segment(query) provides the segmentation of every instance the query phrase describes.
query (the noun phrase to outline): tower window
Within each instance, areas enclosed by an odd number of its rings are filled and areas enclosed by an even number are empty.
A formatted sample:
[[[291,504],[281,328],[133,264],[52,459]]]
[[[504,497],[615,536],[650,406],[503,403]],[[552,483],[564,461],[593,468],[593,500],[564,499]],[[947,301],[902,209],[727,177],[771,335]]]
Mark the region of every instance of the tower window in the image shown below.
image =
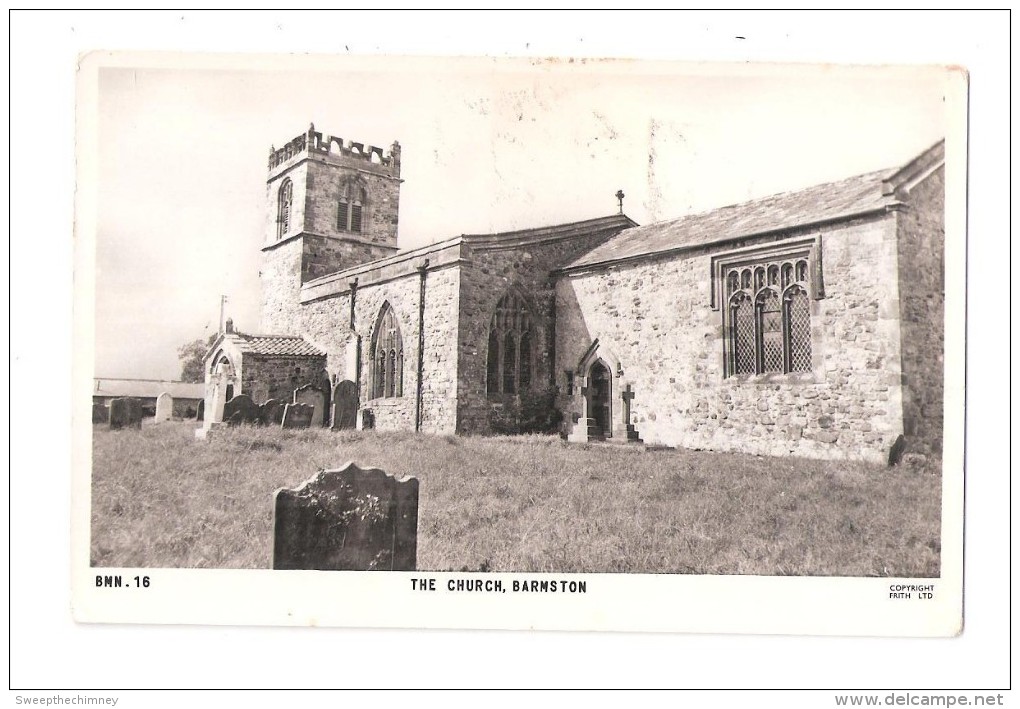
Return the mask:
[[[510,292],[498,302],[490,324],[487,359],[487,394],[517,394],[530,389],[533,369],[532,324],[530,310],[522,296]]]
[[[290,231],[292,204],[292,194],[293,188],[291,179],[286,179],[281,186],[278,193],[277,239],[281,239]]]
[[[364,187],[355,183],[346,183],[343,187],[338,201],[337,218],[337,231],[356,233],[361,233],[363,229],[363,212],[367,199],[367,193]]]
[[[373,389],[373,398],[403,397],[402,385],[403,375],[403,357],[402,340],[398,321],[392,308],[387,301],[382,307],[373,339],[372,347],[374,366]]]

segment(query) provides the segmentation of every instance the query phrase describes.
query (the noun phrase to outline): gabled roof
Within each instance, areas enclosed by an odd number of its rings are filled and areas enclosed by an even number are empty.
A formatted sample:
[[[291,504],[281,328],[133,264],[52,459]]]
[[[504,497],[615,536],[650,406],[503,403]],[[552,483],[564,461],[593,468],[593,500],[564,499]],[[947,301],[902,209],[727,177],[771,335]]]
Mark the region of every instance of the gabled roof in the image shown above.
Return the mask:
[[[303,356],[324,356],[325,352],[298,336],[250,334],[235,332],[227,337],[233,337],[235,343],[242,353],[260,355]]]
[[[439,242],[396,253],[376,260],[363,263],[309,281],[301,285],[300,303],[308,303],[350,291],[350,281],[357,279],[360,287],[410,274],[427,262],[430,270],[465,262],[473,252],[521,248],[579,237],[598,235],[608,238],[621,230],[637,225],[629,217],[622,213],[604,217],[555,225],[491,234],[464,234]]]
[[[944,160],[944,142],[940,141],[902,168],[872,172],[796,191],[783,193],[686,216],[677,219],[626,229],[565,267],[561,271],[576,270],[774,232],[853,218],[885,211],[888,207],[901,203],[901,183]]]
[[[578,236],[623,229],[638,225],[623,213],[617,213],[609,216],[581,221],[513,231],[487,234],[465,234],[461,236],[474,248],[514,248],[525,245],[568,238]]]
[[[200,399],[205,397],[205,383],[195,383],[167,380],[145,379],[119,379],[96,377],[94,381],[93,396],[152,398],[158,397],[161,393],[166,392],[175,398],[190,399]]]
[[[206,352],[205,361],[220,349],[224,342],[228,341],[243,354],[274,356],[299,356],[320,357],[325,356],[325,352],[298,336],[263,334],[249,334],[235,331],[220,334]]]

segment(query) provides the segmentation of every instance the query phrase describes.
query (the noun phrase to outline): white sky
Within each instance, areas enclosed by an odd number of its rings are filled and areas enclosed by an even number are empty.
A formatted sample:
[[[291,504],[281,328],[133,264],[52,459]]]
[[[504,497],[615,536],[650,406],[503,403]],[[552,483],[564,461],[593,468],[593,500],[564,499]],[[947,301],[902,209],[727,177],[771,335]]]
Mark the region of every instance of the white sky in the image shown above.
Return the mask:
[[[585,219],[614,213],[616,189],[625,190],[625,212],[641,224],[905,162],[943,135],[942,70],[778,68],[650,62],[568,62],[553,60],[420,59],[262,60],[205,57],[161,62],[165,68],[130,66],[98,69],[98,213],[96,263],[96,374],[104,377],[177,377],[177,346],[216,330],[220,294],[229,296],[228,312],[241,330],[258,330],[259,264],[267,153],[314,124],[319,131],[386,147],[396,138],[403,148],[399,245],[405,249],[464,233],[498,231]]]

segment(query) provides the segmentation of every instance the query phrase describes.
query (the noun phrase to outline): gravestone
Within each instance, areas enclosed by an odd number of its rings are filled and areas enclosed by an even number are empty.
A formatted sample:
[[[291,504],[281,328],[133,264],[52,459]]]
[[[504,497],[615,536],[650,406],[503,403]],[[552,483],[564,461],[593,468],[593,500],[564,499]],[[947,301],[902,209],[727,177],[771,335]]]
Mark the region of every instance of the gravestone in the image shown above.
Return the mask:
[[[203,440],[208,438],[212,430],[223,423],[224,408],[228,397],[233,398],[230,394],[233,387],[231,383],[232,369],[228,363],[221,362],[216,368],[206,386],[205,405],[203,409],[203,426],[195,432],[196,438]]]
[[[298,404],[287,404],[284,409],[282,420],[281,427],[285,429],[300,428],[309,428],[311,425],[314,411],[314,407],[310,405],[297,403]]]
[[[310,384],[307,384],[294,390],[293,395],[293,404],[305,404],[314,407],[314,411],[311,420],[311,424],[317,426],[323,425],[325,412],[325,397],[324,392]]]
[[[360,423],[359,430],[373,430],[375,427],[375,419],[373,410],[369,409],[364,409],[359,412]]]
[[[343,380],[336,384],[332,393],[332,405],[331,428],[335,430],[352,429],[356,427],[359,402],[358,389],[356,384],[349,380]]]
[[[398,480],[380,469],[360,469],[351,462],[339,469],[322,471],[296,489],[281,489],[276,492],[274,503],[273,569],[366,570],[416,571],[417,530],[419,483],[413,476]]]
[[[240,394],[225,403],[224,407],[223,420],[230,425],[247,424],[257,423],[260,417],[261,411],[248,395]]]
[[[92,423],[108,423],[109,413],[107,407],[103,403],[94,402],[92,409]]]
[[[282,422],[285,405],[283,401],[279,399],[269,399],[260,406],[260,419],[265,426],[273,425],[280,426]]]
[[[142,410],[140,399],[132,397],[113,398],[110,402],[109,419],[110,429],[119,429],[123,427],[130,427],[141,428]]]
[[[196,421],[203,421],[204,417],[204,413],[205,403],[204,399],[198,401],[196,413]]]
[[[167,392],[161,392],[156,400],[155,423],[159,423],[171,420],[173,412],[173,397]]]

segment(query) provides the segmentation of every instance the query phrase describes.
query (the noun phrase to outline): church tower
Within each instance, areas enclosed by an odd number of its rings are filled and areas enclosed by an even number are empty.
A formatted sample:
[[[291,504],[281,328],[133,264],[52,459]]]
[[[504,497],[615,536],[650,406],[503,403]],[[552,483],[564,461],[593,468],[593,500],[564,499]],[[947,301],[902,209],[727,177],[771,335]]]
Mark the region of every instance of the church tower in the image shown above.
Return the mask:
[[[310,125],[306,133],[296,137],[279,149],[271,148],[269,155],[261,278],[262,302],[260,331],[277,334],[298,334],[300,285],[311,280],[396,253],[397,247],[398,214],[400,182],[400,145],[395,141],[388,152],[378,147],[323,134]]]

